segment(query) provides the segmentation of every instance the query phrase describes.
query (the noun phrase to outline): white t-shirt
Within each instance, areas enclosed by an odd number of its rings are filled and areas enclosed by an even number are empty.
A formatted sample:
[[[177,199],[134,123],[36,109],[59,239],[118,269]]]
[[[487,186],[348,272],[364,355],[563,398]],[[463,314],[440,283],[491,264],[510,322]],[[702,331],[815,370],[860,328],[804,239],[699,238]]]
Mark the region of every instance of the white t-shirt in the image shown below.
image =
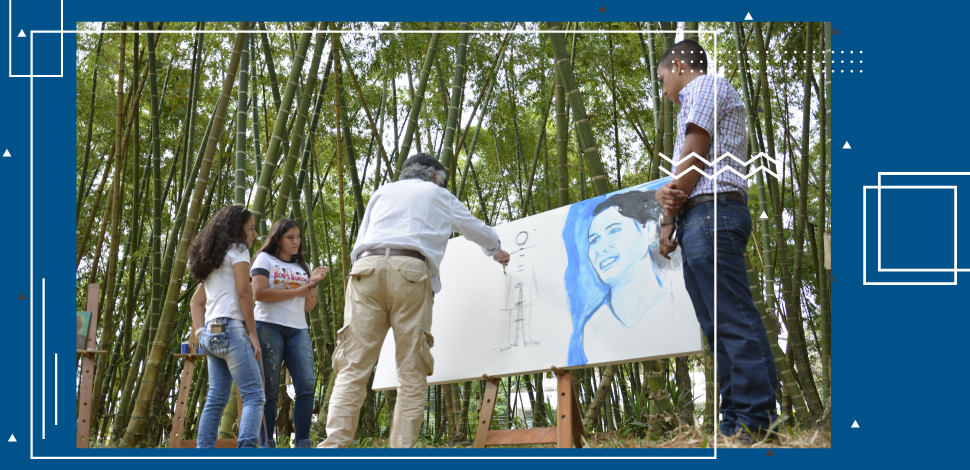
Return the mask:
[[[252,276],[260,275],[267,277],[269,289],[296,289],[309,283],[309,275],[302,266],[296,263],[283,261],[262,251],[256,256],[251,271]],[[298,296],[293,298],[277,302],[269,302],[257,301],[255,305],[255,319],[262,322],[266,322],[297,329],[307,329],[305,314],[305,297]]]
[[[350,257],[355,263],[362,252],[377,248],[409,249],[417,251],[426,256],[431,275],[433,292],[440,292],[439,270],[447,243],[454,232],[462,233],[465,238],[481,246],[485,255],[492,256],[501,250],[501,240],[494,230],[473,216],[469,210],[449,191],[430,182],[417,179],[406,179],[390,184],[385,184],[372,195],[365,211],[355,245]]]
[[[204,283],[206,297],[205,322],[221,317],[244,320],[238,298],[233,270],[233,266],[238,263],[249,263],[249,251],[244,245],[238,243],[231,246],[227,252],[221,265],[209,274]]]

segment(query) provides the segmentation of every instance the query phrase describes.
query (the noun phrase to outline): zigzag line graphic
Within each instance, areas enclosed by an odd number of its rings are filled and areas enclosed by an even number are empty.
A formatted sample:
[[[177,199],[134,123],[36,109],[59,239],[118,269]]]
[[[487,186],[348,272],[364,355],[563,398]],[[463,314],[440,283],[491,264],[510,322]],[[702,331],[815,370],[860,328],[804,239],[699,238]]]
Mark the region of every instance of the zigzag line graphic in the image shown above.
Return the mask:
[[[725,166],[711,175],[693,166],[675,175],[661,166],[659,170],[677,180],[691,171],[696,171],[708,179],[715,178],[719,175],[727,171],[732,172],[738,176],[747,179],[757,175],[759,171],[781,180],[782,178],[779,174],[772,171],[763,165],[759,165],[757,168],[753,168],[751,172],[746,175],[729,166]],[[781,163],[780,159],[773,158],[763,152],[752,157],[749,161],[745,162],[728,152],[723,154],[712,162],[705,159],[694,152],[693,152],[686,157],[688,158],[692,156],[697,158],[709,166],[712,166],[719,161],[729,157],[742,164],[748,165],[760,158],[763,157],[777,164]],[[661,153],[658,154],[673,165],[675,162]]]
[[[695,171],[699,173],[703,176],[709,179],[714,178],[723,173],[729,171],[743,178],[748,179],[757,175],[759,171],[772,176],[781,181],[781,176],[765,167],[763,165],[754,169],[748,174],[746,175],[729,166],[716,171],[712,176],[693,166],[682,172],[676,175],[662,167],[658,169],[667,175],[671,176],[677,180],[691,171]]]
[[[741,164],[746,166],[761,158],[765,158],[775,164],[781,164],[781,159],[774,158],[764,152],[759,153],[747,161],[744,161],[730,153],[731,152],[726,152],[712,162],[699,155],[692,151],[686,158],[695,157],[709,166],[714,166],[714,164],[724,159],[729,157]],[[662,153],[658,153],[662,158],[672,164],[676,162]]]

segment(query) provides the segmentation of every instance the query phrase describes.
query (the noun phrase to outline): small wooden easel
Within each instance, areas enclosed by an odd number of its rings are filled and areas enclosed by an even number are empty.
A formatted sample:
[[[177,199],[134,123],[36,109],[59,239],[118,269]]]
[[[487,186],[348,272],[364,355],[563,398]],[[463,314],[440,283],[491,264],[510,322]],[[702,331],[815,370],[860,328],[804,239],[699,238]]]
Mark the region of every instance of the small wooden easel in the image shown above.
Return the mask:
[[[499,388],[499,380],[486,375],[482,376],[487,382],[486,389],[483,398],[484,403],[480,412],[477,431],[473,447],[482,448],[489,446],[513,445],[556,444],[560,448],[582,447],[583,431],[577,398],[572,383],[570,371],[565,371],[556,367],[551,367],[557,376],[557,392],[556,427],[509,430],[490,430],[494,409]]]
[[[189,347],[190,354],[174,354],[176,358],[185,357],[185,362],[180,380],[179,392],[172,420],[172,430],[170,435],[169,448],[194,448],[198,446],[196,440],[183,440],[182,437],[185,424],[185,417],[187,410],[187,404],[193,380],[196,358],[206,358],[205,354],[194,353],[190,351],[198,351],[198,341],[194,332],[190,332]],[[231,438],[229,439],[217,439],[215,448],[237,448],[237,439]],[[241,396],[237,388],[237,429],[240,421],[243,407]]]
[[[103,350],[97,350],[97,338],[96,340],[98,317],[99,286],[95,283],[88,285],[87,308],[91,315],[84,345],[84,349],[77,349],[77,355],[82,357],[80,377],[76,448],[89,448],[91,405],[93,396],[94,366],[95,355],[108,354]]]

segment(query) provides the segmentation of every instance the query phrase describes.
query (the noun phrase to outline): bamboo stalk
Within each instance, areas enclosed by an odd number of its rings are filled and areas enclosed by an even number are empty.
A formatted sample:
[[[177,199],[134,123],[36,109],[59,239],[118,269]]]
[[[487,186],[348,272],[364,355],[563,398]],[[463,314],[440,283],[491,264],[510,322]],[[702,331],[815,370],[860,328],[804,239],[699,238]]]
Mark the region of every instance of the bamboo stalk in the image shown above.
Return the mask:
[[[581,141],[583,145],[582,153],[589,166],[593,184],[598,196],[610,193],[610,186],[603,169],[595,139],[589,123],[584,103],[579,95],[578,87],[566,54],[563,34],[549,34],[556,60],[556,66],[560,71],[562,81],[565,86],[566,96],[570,103],[578,133],[582,136]],[[551,31],[558,31],[562,29],[560,23],[547,23],[547,28]]]
[[[148,424],[150,402],[154,393],[165,351],[172,328],[171,321],[177,309],[177,300],[186,266],[186,257],[190,240],[195,236],[198,216],[201,211],[201,200],[208,186],[208,179],[218,138],[222,131],[223,123],[241,52],[245,42],[245,31],[249,29],[249,22],[242,22],[239,26],[233,50],[217,107],[214,112],[213,127],[215,132],[209,137],[199,176],[192,197],[192,203],[186,221],[185,232],[182,238],[170,280],[164,308],[160,317],[158,330],[143,375],[142,382],[129,425],[122,442],[124,447],[133,447],[143,435]]]
[[[399,179],[402,166],[409,154],[417,125],[418,117],[424,101],[424,95],[427,85],[428,76],[436,54],[436,49],[440,33],[432,33],[430,39],[417,91],[412,95],[410,116],[402,145],[395,164],[395,180]],[[441,26],[440,21],[433,26],[432,30],[440,30]]]
[[[265,158],[258,183],[254,190],[255,195],[250,209],[254,216],[257,226],[264,225],[262,221],[267,204],[267,194],[270,189],[274,173],[277,166],[281,151],[281,145],[284,140],[285,132],[300,73],[304,65],[306,50],[308,49],[312,30],[317,23],[308,21],[304,25],[298,52],[294,58],[287,84],[277,115],[272,134],[272,138],[266,151]]]

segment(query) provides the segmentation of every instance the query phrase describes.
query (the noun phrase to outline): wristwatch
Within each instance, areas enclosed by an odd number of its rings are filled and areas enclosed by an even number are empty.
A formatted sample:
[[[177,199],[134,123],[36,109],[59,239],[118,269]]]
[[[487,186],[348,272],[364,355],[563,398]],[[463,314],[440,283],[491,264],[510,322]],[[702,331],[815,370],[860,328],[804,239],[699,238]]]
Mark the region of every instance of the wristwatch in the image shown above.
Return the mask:
[[[675,224],[675,219],[670,217],[662,216],[660,221],[660,225],[664,225]]]

